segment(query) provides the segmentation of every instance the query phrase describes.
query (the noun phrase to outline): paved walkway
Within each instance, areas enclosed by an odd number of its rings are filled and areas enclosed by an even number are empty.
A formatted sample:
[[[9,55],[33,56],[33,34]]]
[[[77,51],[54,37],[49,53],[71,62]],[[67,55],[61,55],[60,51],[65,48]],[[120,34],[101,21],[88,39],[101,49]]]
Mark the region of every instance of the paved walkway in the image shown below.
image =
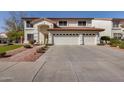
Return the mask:
[[[117,81],[124,81],[124,52],[110,48],[99,46],[52,46],[48,51],[35,62],[29,62],[31,63],[25,62],[20,62],[22,63],[14,62],[10,62],[6,63],[0,62],[0,81],[25,81],[44,82],[72,82],[70,81],[75,82],[79,81],[79,82],[83,81],[94,82],[105,82],[110,81],[108,82]]]

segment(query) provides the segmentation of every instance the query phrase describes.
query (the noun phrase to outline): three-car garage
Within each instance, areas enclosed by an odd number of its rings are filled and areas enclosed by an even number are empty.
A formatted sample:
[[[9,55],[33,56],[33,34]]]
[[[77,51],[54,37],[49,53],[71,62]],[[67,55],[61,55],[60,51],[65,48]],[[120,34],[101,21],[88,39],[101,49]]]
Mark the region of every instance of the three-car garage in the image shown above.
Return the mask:
[[[93,34],[88,33],[90,34],[76,33],[70,33],[68,32],[67,34],[67,31],[65,35],[65,33],[57,33],[55,34],[54,32],[53,37],[53,44],[56,45],[96,45],[97,41],[97,33],[91,33]]]
[[[76,28],[78,27],[74,28],[69,28],[69,27],[67,28],[57,28],[49,29],[49,31],[52,35],[52,44],[57,45],[97,45],[99,40],[99,31],[103,31],[105,29],[93,28],[78,28],[80,27]]]

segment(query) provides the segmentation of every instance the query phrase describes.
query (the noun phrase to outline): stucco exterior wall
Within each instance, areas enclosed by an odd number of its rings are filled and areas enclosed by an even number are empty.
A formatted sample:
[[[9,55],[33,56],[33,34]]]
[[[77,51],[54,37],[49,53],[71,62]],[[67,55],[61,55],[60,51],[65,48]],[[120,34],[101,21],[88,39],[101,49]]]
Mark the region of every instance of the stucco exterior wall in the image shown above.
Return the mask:
[[[48,25],[50,27],[48,28],[53,28],[53,24],[47,21],[42,21],[34,24],[34,28],[38,29],[36,28],[40,25]]]
[[[92,26],[98,28],[102,28],[106,30],[102,32],[100,32],[100,37],[103,36],[108,36],[112,37],[112,21],[100,20],[92,20]]]
[[[53,24],[49,22],[45,21],[40,22],[36,23],[35,23],[33,27],[34,28],[27,28],[26,26],[26,22],[24,22],[25,31],[24,32],[24,43],[28,43],[29,41],[27,39],[27,34],[34,34],[34,40],[37,40],[35,41],[41,44],[45,43],[44,42],[44,37],[43,33],[42,33],[38,31],[38,26],[41,25],[47,25],[50,27],[48,28],[53,28]]]
[[[37,43],[38,41],[38,33],[37,29],[25,29],[24,34],[24,43],[29,43],[29,41],[27,39],[27,34],[34,34],[34,41],[35,39]]]
[[[86,27],[91,27],[92,26],[91,21],[90,19],[78,19],[80,20],[76,19],[63,19],[59,20],[55,20],[58,26],[59,26],[59,21],[67,21],[67,27],[80,27],[78,25],[78,21],[86,21],[87,22]]]

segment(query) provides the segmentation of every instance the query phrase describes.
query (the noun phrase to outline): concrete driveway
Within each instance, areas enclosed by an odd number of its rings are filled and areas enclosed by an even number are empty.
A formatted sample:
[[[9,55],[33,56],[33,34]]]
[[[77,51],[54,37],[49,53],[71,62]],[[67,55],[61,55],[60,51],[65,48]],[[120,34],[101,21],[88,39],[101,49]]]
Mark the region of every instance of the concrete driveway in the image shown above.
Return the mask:
[[[0,62],[0,81],[25,81],[44,82],[103,82],[124,81],[124,51],[122,51],[106,47],[102,46],[52,46],[48,51],[35,62],[31,63],[25,62],[18,63],[18,62],[13,63],[13,62],[8,63],[4,63]]]

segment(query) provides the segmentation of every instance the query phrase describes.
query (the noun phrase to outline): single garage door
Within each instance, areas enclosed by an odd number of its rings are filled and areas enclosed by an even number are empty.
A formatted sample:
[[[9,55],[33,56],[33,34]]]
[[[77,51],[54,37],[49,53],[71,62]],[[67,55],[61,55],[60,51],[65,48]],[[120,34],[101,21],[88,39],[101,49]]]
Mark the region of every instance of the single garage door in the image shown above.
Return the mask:
[[[96,45],[96,36],[95,35],[93,36],[84,36],[84,45]]]
[[[75,34],[56,34],[52,37],[55,37],[53,38],[54,42],[54,45],[79,45],[79,35]]]

